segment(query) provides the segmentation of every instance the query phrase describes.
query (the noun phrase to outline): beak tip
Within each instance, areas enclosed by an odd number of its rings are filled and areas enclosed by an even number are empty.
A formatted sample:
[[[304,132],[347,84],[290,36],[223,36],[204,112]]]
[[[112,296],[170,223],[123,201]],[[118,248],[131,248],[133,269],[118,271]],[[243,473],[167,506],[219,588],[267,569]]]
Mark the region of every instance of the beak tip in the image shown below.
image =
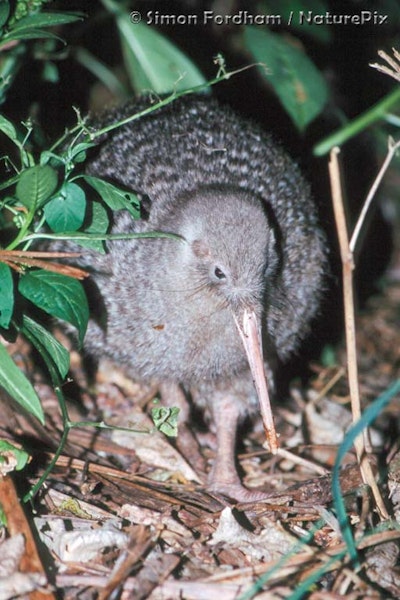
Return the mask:
[[[263,356],[260,328],[255,311],[245,307],[242,314],[242,323],[240,323],[238,317],[234,316],[237,327],[245,349],[257,393],[259,399],[260,407],[264,428],[269,445],[272,454],[276,454],[278,450],[278,443],[268,391]]]

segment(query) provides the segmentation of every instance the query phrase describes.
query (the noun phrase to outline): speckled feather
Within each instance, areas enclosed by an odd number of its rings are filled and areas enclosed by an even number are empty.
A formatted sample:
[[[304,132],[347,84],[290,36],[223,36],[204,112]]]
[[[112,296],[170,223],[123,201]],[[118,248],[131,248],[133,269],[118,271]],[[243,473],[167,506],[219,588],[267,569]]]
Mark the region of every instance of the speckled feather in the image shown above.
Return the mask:
[[[81,263],[92,271],[90,287],[95,312],[88,329],[86,348],[96,356],[106,355],[125,367],[132,376],[146,380],[171,381],[190,389],[195,402],[210,412],[216,423],[219,449],[211,479],[213,488],[238,499],[246,499],[248,492],[241,486],[234,468],[233,456],[236,422],[243,415],[253,411],[258,404],[245,352],[232,315],[248,305],[263,325],[263,347],[267,373],[272,374],[277,356],[284,360],[299,347],[319,309],[326,270],[326,241],[318,223],[317,213],[309,188],[296,165],[273,139],[254,124],[244,120],[209,97],[186,96],[113,132],[105,138],[88,168],[90,174],[111,180],[136,192],[143,202],[143,218],[134,222],[126,211],[116,214],[113,232],[165,231],[180,234],[186,241],[158,238],[111,242],[105,256],[87,250]],[[118,120],[147,106],[147,100],[116,110],[106,115],[106,122]],[[223,271],[223,282],[217,278],[217,268]]]
[[[133,223],[127,214],[117,221],[114,231],[148,231],[154,229],[165,229],[165,221],[171,217],[171,210],[176,198],[205,186],[226,186],[246,191],[262,201],[276,231],[282,269],[272,282],[266,280],[265,285],[269,290],[270,303],[266,314],[267,328],[279,356],[284,359],[297,349],[300,341],[309,333],[310,324],[318,309],[324,289],[324,277],[326,273],[326,241],[318,223],[317,212],[308,186],[296,165],[275,140],[254,124],[240,118],[226,107],[222,107],[210,98],[187,96],[114,132],[89,167],[90,173],[112,180],[137,192],[139,196],[151,202],[149,220]],[[107,120],[116,120],[138,111],[148,104],[142,101],[112,112],[107,116]],[[130,253],[138,246],[150,243],[140,241],[130,243]],[[127,258],[127,249],[121,251]],[[163,245],[172,243],[163,241]]]

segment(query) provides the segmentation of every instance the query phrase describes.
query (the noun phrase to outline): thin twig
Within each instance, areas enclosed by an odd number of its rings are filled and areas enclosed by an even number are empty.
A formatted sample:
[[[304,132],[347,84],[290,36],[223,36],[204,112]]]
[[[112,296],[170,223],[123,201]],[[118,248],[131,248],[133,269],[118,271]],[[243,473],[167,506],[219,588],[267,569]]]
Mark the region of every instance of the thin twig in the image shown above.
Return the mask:
[[[312,472],[316,472],[319,475],[324,476],[328,474],[328,470],[321,466],[309,460],[303,458],[297,455],[292,452],[280,447],[277,450],[277,456],[285,459],[291,461],[296,464],[304,467]]]
[[[341,188],[340,171],[338,161],[339,148],[334,148],[330,155],[329,170],[333,205],[338,236],[343,270],[343,286],[347,359],[348,377],[353,418],[353,422],[358,421],[361,416],[361,407],[358,380],[358,373],[356,343],[356,335],[354,307],[353,272],[355,268],[353,254],[350,248]],[[385,519],[389,517],[374,476],[368,455],[365,451],[365,445],[364,438],[366,430],[363,435],[358,436],[354,442],[362,476],[364,482],[370,486],[375,500],[376,505],[381,517]]]
[[[316,397],[313,401],[314,404],[318,404],[318,402],[328,394],[328,393],[339,380],[343,377],[345,373],[345,369],[342,367],[340,367],[335,374],[330,379],[324,387],[319,391],[317,396]]]
[[[388,167],[396,152],[400,147],[400,140],[395,143],[392,139],[389,139],[388,152],[386,157],[370,189],[361,211],[352,235],[349,246],[350,252],[354,254],[356,250],[356,247],[360,232],[365,221],[366,215],[369,209],[373,199],[384,175]]]

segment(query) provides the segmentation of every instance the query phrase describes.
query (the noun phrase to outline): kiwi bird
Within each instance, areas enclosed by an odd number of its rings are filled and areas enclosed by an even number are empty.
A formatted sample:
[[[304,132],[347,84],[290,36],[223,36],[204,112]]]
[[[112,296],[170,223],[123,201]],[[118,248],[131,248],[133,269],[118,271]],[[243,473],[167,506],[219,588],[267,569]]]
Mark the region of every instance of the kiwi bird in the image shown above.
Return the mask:
[[[91,272],[90,295],[94,309],[86,338],[86,349],[96,357],[106,356],[125,368],[129,374],[139,380],[163,382],[184,390],[206,412],[216,430],[217,450],[209,481],[210,489],[242,502],[260,497],[242,485],[235,466],[235,445],[237,425],[243,417],[257,412],[257,397],[265,393],[264,366],[270,386],[277,361],[284,362],[298,347],[307,334],[320,305],[326,268],[326,242],[308,186],[296,165],[275,140],[256,125],[241,118],[208,96],[185,96],[109,133],[88,166],[88,172],[136,192],[141,201],[142,211],[140,220],[135,220],[125,211],[114,214],[113,233],[144,233],[154,231],[177,234],[176,240],[162,237],[107,242],[107,254],[101,255],[88,250],[81,261]],[[118,120],[145,107],[147,100],[111,112],[107,121]]]

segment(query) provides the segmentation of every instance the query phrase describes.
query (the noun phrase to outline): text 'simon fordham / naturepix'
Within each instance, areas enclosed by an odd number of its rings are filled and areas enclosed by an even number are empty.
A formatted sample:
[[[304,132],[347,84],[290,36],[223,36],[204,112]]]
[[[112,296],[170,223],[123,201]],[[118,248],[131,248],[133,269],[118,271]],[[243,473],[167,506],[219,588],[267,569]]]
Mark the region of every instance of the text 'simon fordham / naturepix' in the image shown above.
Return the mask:
[[[321,13],[310,10],[290,11],[288,15],[259,13],[252,13],[247,10],[240,10],[233,14],[219,14],[212,10],[205,10],[199,14],[165,14],[157,10],[150,10],[143,14],[138,11],[132,11],[131,19],[134,24],[143,21],[149,25],[169,26],[184,25],[267,25],[272,26],[285,25],[382,25],[388,22],[388,15],[378,11],[362,10],[352,14],[336,13],[329,11]]]

